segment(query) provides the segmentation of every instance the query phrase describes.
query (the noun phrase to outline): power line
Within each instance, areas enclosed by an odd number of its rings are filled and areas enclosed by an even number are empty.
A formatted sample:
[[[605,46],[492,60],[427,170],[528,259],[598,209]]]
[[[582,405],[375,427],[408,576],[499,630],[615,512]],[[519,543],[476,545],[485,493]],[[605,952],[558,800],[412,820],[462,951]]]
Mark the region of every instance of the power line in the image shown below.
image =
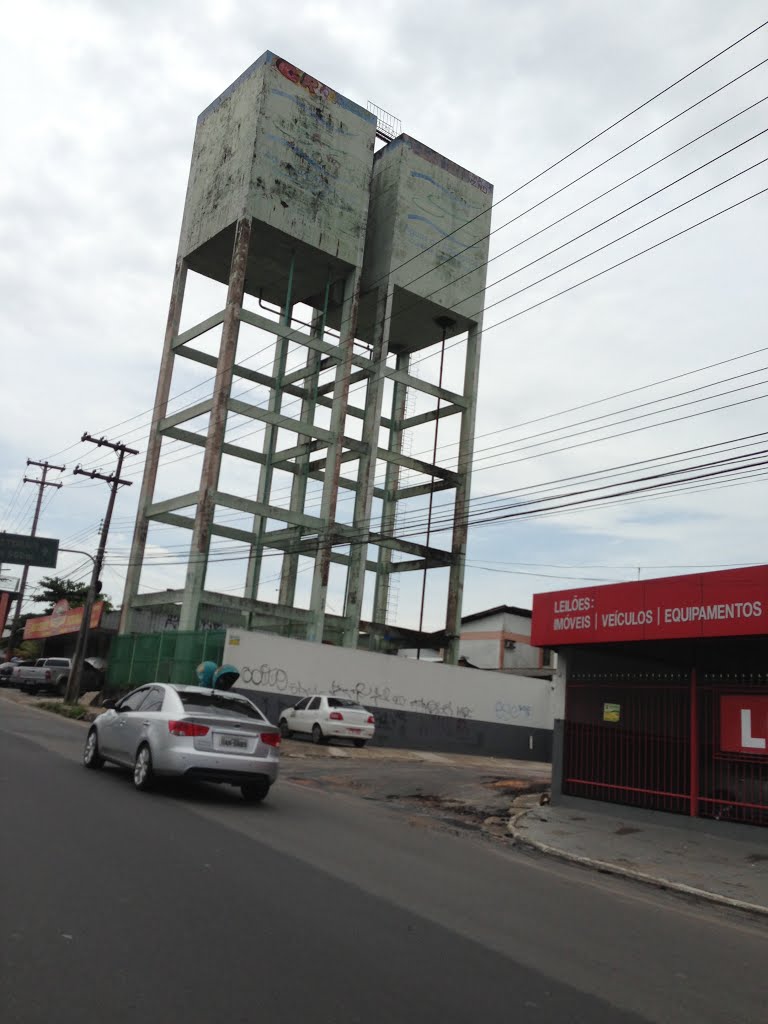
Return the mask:
[[[494,203],[491,208],[499,205],[519,192],[526,187],[545,175],[600,138],[644,108],[719,58],[758,32],[768,24],[768,19],[725,47],[686,73],[617,120],[597,133],[580,145],[549,165]],[[672,121],[686,113],[695,106],[704,101],[750,72],[760,65],[755,65],[755,67],[749,69],[742,74],[733,79],[696,103],[671,119]],[[389,274],[393,273],[405,266],[418,257],[428,252],[441,242],[444,239],[440,239],[435,242],[396,267],[391,269]],[[447,237],[468,226],[478,218],[474,217],[455,229]],[[132,420],[125,420],[120,423],[104,429],[111,430]],[[60,454],[76,447],[75,443],[55,454]],[[154,411],[154,406],[146,411],[151,415]],[[143,412],[132,419],[136,419],[147,414]],[[653,131],[658,130],[670,122],[666,122]],[[377,281],[368,291],[370,291],[381,281]],[[215,374],[209,379],[214,380],[218,374]],[[477,216],[483,216],[487,211],[484,211]],[[573,181],[563,188],[565,188],[574,183]],[[639,141],[641,141],[648,136],[643,136]],[[584,175],[574,180],[580,180]],[[202,386],[203,382],[199,385],[194,386],[196,387]],[[196,389],[192,388],[187,390],[189,391]],[[415,278],[414,281],[419,280],[419,278]],[[596,170],[596,167],[590,170]],[[184,394],[189,392],[181,392]],[[173,400],[178,396],[174,396]]]
[[[644,475],[618,485],[610,483],[563,492],[555,495],[543,496],[532,495],[503,503],[494,508],[478,508],[478,501],[473,501],[466,517],[467,524],[475,527],[565,510],[678,487],[687,487],[694,483],[700,483],[759,470],[762,477],[768,464],[768,457],[757,460],[757,456],[768,456],[768,448],[760,452],[739,456],[734,459],[710,461],[687,467]],[[426,521],[423,517],[420,522],[408,523],[393,538],[402,539],[419,535],[425,528]],[[334,546],[345,547],[369,542],[367,531],[358,536],[348,536],[338,540]],[[291,552],[311,556],[314,549],[301,543],[285,552],[273,552],[270,557],[280,557]],[[223,551],[211,562],[235,562],[248,560],[249,554],[228,556]],[[179,561],[158,561],[151,565],[180,565]],[[133,563],[128,561],[114,564],[127,566]],[[435,532],[442,532],[438,520]],[[614,492],[610,494],[599,493],[610,489]],[[753,460],[748,464],[743,464],[746,459]],[[544,508],[534,508],[545,503]]]
[[[484,334],[491,330],[520,316],[609,272],[630,262],[638,257],[654,250],[666,243],[682,236],[694,229],[715,219],[725,213],[737,208],[767,192],[768,188],[764,188],[722,209],[711,214],[671,235],[580,281],[498,322],[485,330]],[[710,192],[724,184],[766,162],[767,157],[752,166],[709,188],[646,222],[622,236],[582,256],[563,267],[543,277],[512,294],[516,295],[572,267],[667,215]],[[195,452],[175,459],[169,459],[164,462],[165,467],[192,457],[199,453]]]
[[[698,172],[710,166],[717,161],[732,153],[736,150],[768,132],[768,128],[763,130],[738,143],[695,168],[687,172],[683,175],[623,209],[599,222],[591,227],[571,238],[528,263],[521,266],[500,278],[488,284],[482,289],[466,297],[466,300],[480,296],[484,297],[487,290],[527,269],[586,236],[596,230],[602,227],[626,213],[639,206],[643,203],[656,196]],[[586,254],[575,261],[532,283],[489,304],[483,304],[486,310],[505,302],[560,272],[593,255],[626,238],[647,226],[688,204],[729,182],[760,165],[763,161],[758,162],[740,171],[721,182],[714,185],[709,189],[703,191],[653,218],[645,223],[635,227],[630,231],[609,242],[590,253]],[[594,199],[575,210],[549,225],[543,228],[519,242],[506,251],[506,254],[516,248],[540,234],[544,231],[594,202]],[[648,167],[608,190],[609,193],[614,190],[651,167],[655,166],[673,154],[669,154],[656,161]],[[463,274],[448,285],[443,285],[427,295],[426,298],[432,297],[447,287],[450,287],[467,275]],[[233,397],[239,398],[262,386],[257,384],[234,393]],[[692,142],[697,140],[715,129],[713,128],[694,139]],[[363,385],[358,388],[353,388],[349,391],[352,394],[366,386]],[[682,149],[691,144],[690,142],[672,152],[678,152]],[[188,442],[171,442],[183,446],[188,445]],[[719,127],[733,119],[730,118],[715,127]],[[198,387],[202,386],[207,382],[205,381],[200,384],[189,390],[193,390]],[[250,432],[251,433],[257,433],[264,428],[262,427]],[[400,310],[397,315],[401,315],[410,307],[406,307],[406,310]],[[268,346],[264,349],[259,350],[256,355],[272,346]],[[149,434],[142,434],[140,439],[144,439]],[[286,408],[290,408],[293,403],[288,402]],[[760,103],[764,101],[766,97],[756,102]],[[493,260],[489,260],[483,265],[487,265]],[[475,273],[477,268],[474,268],[470,273]],[[739,114],[733,115],[735,117],[744,112],[740,110]],[[268,364],[265,364],[261,369],[267,368]],[[423,358],[431,358],[434,356],[430,355]],[[485,334],[492,328],[487,328]],[[761,63],[768,63],[768,57],[766,61]],[[586,172],[582,177],[591,172]],[[605,191],[602,195],[609,194]],[[750,107],[744,109],[747,110],[752,108]],[[216,379],[214,375],[211,379]],[[492,258],[495,260],[498,256]],[[476,311],[479,314],[481,310]]]

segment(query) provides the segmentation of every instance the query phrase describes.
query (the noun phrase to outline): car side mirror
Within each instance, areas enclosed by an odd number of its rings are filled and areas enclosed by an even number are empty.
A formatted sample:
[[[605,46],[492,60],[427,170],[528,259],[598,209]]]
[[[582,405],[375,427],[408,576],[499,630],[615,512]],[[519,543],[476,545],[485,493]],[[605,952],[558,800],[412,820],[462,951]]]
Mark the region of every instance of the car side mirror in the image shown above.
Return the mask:
[[[107,709],[111,709],[116,710],[116,701],[113,699],[107,699],[102,702],[102,708]]]

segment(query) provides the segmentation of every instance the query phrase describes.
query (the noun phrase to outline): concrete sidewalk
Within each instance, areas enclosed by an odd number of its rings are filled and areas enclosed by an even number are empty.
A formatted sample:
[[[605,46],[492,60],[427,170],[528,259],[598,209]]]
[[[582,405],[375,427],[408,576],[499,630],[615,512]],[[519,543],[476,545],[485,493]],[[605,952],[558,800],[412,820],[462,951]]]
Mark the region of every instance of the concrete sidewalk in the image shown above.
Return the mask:
[[[515,841],[547,854],[603,871],[737,908],[768,915],[768,829],[744,825],[720,830],[714,822],[710,831],[704,821],[692,828],[668,814],[623,815],[617,806],[615,812],[548,805],[528,808],[511,817],[509,830]]]

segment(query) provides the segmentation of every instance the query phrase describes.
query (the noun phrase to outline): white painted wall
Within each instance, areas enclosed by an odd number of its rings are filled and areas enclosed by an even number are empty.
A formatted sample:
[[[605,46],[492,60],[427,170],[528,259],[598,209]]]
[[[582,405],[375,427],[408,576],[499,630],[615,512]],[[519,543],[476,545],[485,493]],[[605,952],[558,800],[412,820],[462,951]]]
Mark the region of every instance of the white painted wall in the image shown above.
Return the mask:
[[[490,633],[507,634],[514,643],[514,648],[503,650],[503,659],[501,667],[508,670],[518,668],[539,668],[541,654],[540,649],[530,644],[531,621],[530,617],[508,612],[496,612],[496,613],[478,618],[472,617],[471,621],[462,623],[462,633],[460,643],[460,655],[467,657],[470,662],[480,668],[499,668],[499,659],[502,637],[479,637],[472,634]]]
[[[485,722],[552,730],[551,685],[541,680],[507,674],[419,662],[392,656],[350,650],[237,629],[228,629],[223,661],[237,667],[242,675],[236,686],[243,690],[253,689],[297,698],[312,693],[334,693],[355,698],[368,707],[431,714]]]

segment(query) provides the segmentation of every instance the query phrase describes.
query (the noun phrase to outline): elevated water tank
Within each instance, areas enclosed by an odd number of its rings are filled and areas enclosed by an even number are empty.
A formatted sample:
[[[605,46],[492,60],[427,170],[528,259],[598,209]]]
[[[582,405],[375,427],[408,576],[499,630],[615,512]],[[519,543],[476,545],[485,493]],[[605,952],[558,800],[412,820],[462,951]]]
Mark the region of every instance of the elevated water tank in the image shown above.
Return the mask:
[[[365,254],[359,335],[371,341],[376,287],[390,281],[394,286],[389,345],[391,351],[414,351],[436,342],[435,318],[448,316],[454,322],[447,333],[449,337],[465,332],[479,319],[483,307],[493,196],[492,185],[404,133],[375,154]]]
[[[212,103],[198,118],[180,241],[180,255],[187,258],[189,268],[224,283],[228,279],[236,221],[246,215],[254,220],[245,291],[279,304],[284,300],[287,269],[294,253],[293,301],[309,301],[323,294],[329,273],[333,281],[344,277],[361,262],[367,216],[376,122],[375,115],[268,50]]]

